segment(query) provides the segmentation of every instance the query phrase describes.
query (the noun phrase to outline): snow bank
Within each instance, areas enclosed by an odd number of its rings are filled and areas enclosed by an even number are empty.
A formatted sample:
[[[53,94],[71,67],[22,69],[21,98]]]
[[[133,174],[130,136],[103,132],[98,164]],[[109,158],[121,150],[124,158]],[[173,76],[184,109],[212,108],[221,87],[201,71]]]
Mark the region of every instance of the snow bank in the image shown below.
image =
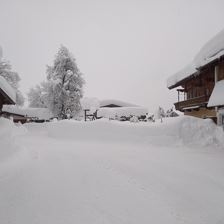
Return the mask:
[[[120,117],[123,116],[130,117],[131,115],[133,116],[137,116],[146,115],[148,113],[148,109],[147,108],[139,107],[118,107],[112,108],[106,107],[104,108],[100,108],[97,115],[100,117],[109,118],[113,118],[114,120],[116,116]]]
[[[218,127],[210,120],[206,120],[184,116],[176,118],[165,118],[163,123],[158,122],[154,123],[138,123],[133,124],[129,122],[121,122],[104,120],[104,119],[91,122],[81,122],[69,120],[47,123],[47,128],[49,136],[55,138],[59,138],[70,139],[79,141],[79,140],[107,141],[118,142],[143,143],[166,146],[171,145],[178,145],[180,146],[185,145],[202,147],[213,146],[224,147],[224,133],[222,129]]]
[[[13,102],[16,102],[16,92],[14,90],[2,76],[0,76],[0,87],[5,93],[5,94],[9,96]]]
[[[212,120],[208,119],[202,119],[191,117],[185,116],[180,120],[179,125],[179,132],[178,134],[183,144],[188,145],[205,147],[208,146],[218,146],[224,148],[224,132],[222,128],[217,126]]]
[[[20,135],[23,135],[28,131],[21,125],[22,126],[18,125],[16,126],[12,121],[4,118],[0,118],[0,162],[9,157],[19,150],[20,146],[16,141],[15,139]]]

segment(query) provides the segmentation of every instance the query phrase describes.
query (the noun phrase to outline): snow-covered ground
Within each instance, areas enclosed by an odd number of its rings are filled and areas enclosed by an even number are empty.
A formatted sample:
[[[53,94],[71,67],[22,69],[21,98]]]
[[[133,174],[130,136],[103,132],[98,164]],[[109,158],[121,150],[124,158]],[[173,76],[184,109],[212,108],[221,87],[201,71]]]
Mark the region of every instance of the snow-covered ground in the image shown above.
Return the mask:
[[[164,119],[164,123],[131,123],[101,120],[92,122],[63,121],[40,124],[27,124],[23,126],[15,126],[9,121],[5,119],[0,119],[0,223],[21,224],[60,224],[89,223],[93,224],[108,223],[119,224],[154,223],[179,224],[183,223],[196,224],[224,223],[224,135],[222,130],[213,125],[212,121],[186,117]]]

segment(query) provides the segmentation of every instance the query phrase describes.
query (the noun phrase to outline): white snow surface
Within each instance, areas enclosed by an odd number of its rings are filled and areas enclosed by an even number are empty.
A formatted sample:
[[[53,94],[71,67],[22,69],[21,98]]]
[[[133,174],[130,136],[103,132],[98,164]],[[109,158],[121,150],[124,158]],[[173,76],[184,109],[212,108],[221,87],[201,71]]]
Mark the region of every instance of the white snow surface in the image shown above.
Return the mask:
[[[119,117],[124,116],[128,117],[132,115],[133,116],[137,116],[146,115],[148,113],[148,109],[143,107],[119,107],[111,108],[107,107],[103,107],[99,109],[97,114],[99,117],[110,118],[115,119],[117,115]]]
[[[21,224],[37,223],[58,224],[90,223],[94,224],[105,223],[122,224],[120,223],[134,224],[138,223],[145,224],[151,223],[156,224],[195,224],[224,223],[223,211],[224,203],[224,141],[224,132],[211,121],[182,116],[177,118],[166,118],[163,123],[135,123],[100,120],[92,122],[80,122],[69,120],[39,124],[32,123],[22,126],[26,131],[22,130],[16,135],[11,133],[21,129],[5,119],[0,119],[0,151],[7,152],[10,145],[16,144],[20,146],[17,151],[0,160],[0,223]],[[11,137],[11,142],[5,139]]]
[[[2,111],[13,113],[25,116],[32,117],[36,117],[40,119],[44,119],[47,120],[53,117],[52,113],[46,108],[26,108],[15,105],[4,105],[2,109]]]
[[[20,125],[15,126],[13,122],[10,120],[4,118],[0,118],[0,177],[1,175],[1,163],[5,160],[6,160],[16,153],[21,148],[17,141],[17,137],[26,134],[27,129]],[[1,182],[0,180],[0,184],[1,186]],[[0,219],[1,221],[1,217]]]
[[[193,74],[201,67],[219,58],[224,55],[224,29],[221,31],[204,45],[195,57],[193,61],[186,67],[182,70],[167,79],[167,87],[170,88],[179,82]]]
[[[107,99],[103,100],[100,100],[100,107],[104,107],[108,105],[112,104],[122,107],[138,107],[138,105],[133,104],[119,100],[113,99]]]
[[[9,98],[14,102],[16,102],[16,93],[15,91],[5,79],[5,77],[4,79],[1,75],[0,77],[0,89],[2,89],[6,95],[8,95]]]
[[[221,80],[216,83],[212,93],[208,102],[208,107],[220,106],[224,105],[224,80]]]

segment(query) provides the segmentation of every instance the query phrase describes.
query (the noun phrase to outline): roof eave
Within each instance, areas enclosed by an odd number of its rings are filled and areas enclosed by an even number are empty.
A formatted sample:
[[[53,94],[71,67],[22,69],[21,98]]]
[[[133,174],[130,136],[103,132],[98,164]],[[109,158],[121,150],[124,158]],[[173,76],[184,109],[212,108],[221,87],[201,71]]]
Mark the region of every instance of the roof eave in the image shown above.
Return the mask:
[[[182,85],[187,81],[199,75],[199,72],[196,72],[192,74],[187,77],[186,77],[183,79],[174,84],[175,85],[168,86],[168,90],[169,88],[170,90]]]
[[[197,72],[192,74],[185,78],[179,81],[175,84],[171,86],[168,86],[168,90],[169,88],[170,90],[179,86],[183,83],[190,79],[191,79],[196,76],[200,74],[201,71],[209,67],[217,65],[219,62],[224,61],[224,55],[219,56],[221,57],[216,58],[213,60],[209,62],[208,63],[198,67],[196,67],[197,71]]]
[[[6,100],[5,99],[4,104],[11,104],[15,105],[16,103],[17,102],[13,102],[15,101],[9,97],[2,89],[0,89],[0,93],[4,96]]]

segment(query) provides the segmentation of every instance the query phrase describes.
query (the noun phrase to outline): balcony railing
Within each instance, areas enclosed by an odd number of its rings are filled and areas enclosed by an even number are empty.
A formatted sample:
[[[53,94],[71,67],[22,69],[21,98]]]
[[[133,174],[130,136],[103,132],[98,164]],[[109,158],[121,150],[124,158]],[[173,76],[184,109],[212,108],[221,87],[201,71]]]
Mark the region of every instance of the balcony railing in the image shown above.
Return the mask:
[[[205,95],[203,96],[197,97],[183,101],[178,102],[174,104],[176,109],[177,110],[182,111],[185,109],[183,108],[188,108],[192,107],[192,108],[197,106],[206,105],[209,99],[209,96]]]

